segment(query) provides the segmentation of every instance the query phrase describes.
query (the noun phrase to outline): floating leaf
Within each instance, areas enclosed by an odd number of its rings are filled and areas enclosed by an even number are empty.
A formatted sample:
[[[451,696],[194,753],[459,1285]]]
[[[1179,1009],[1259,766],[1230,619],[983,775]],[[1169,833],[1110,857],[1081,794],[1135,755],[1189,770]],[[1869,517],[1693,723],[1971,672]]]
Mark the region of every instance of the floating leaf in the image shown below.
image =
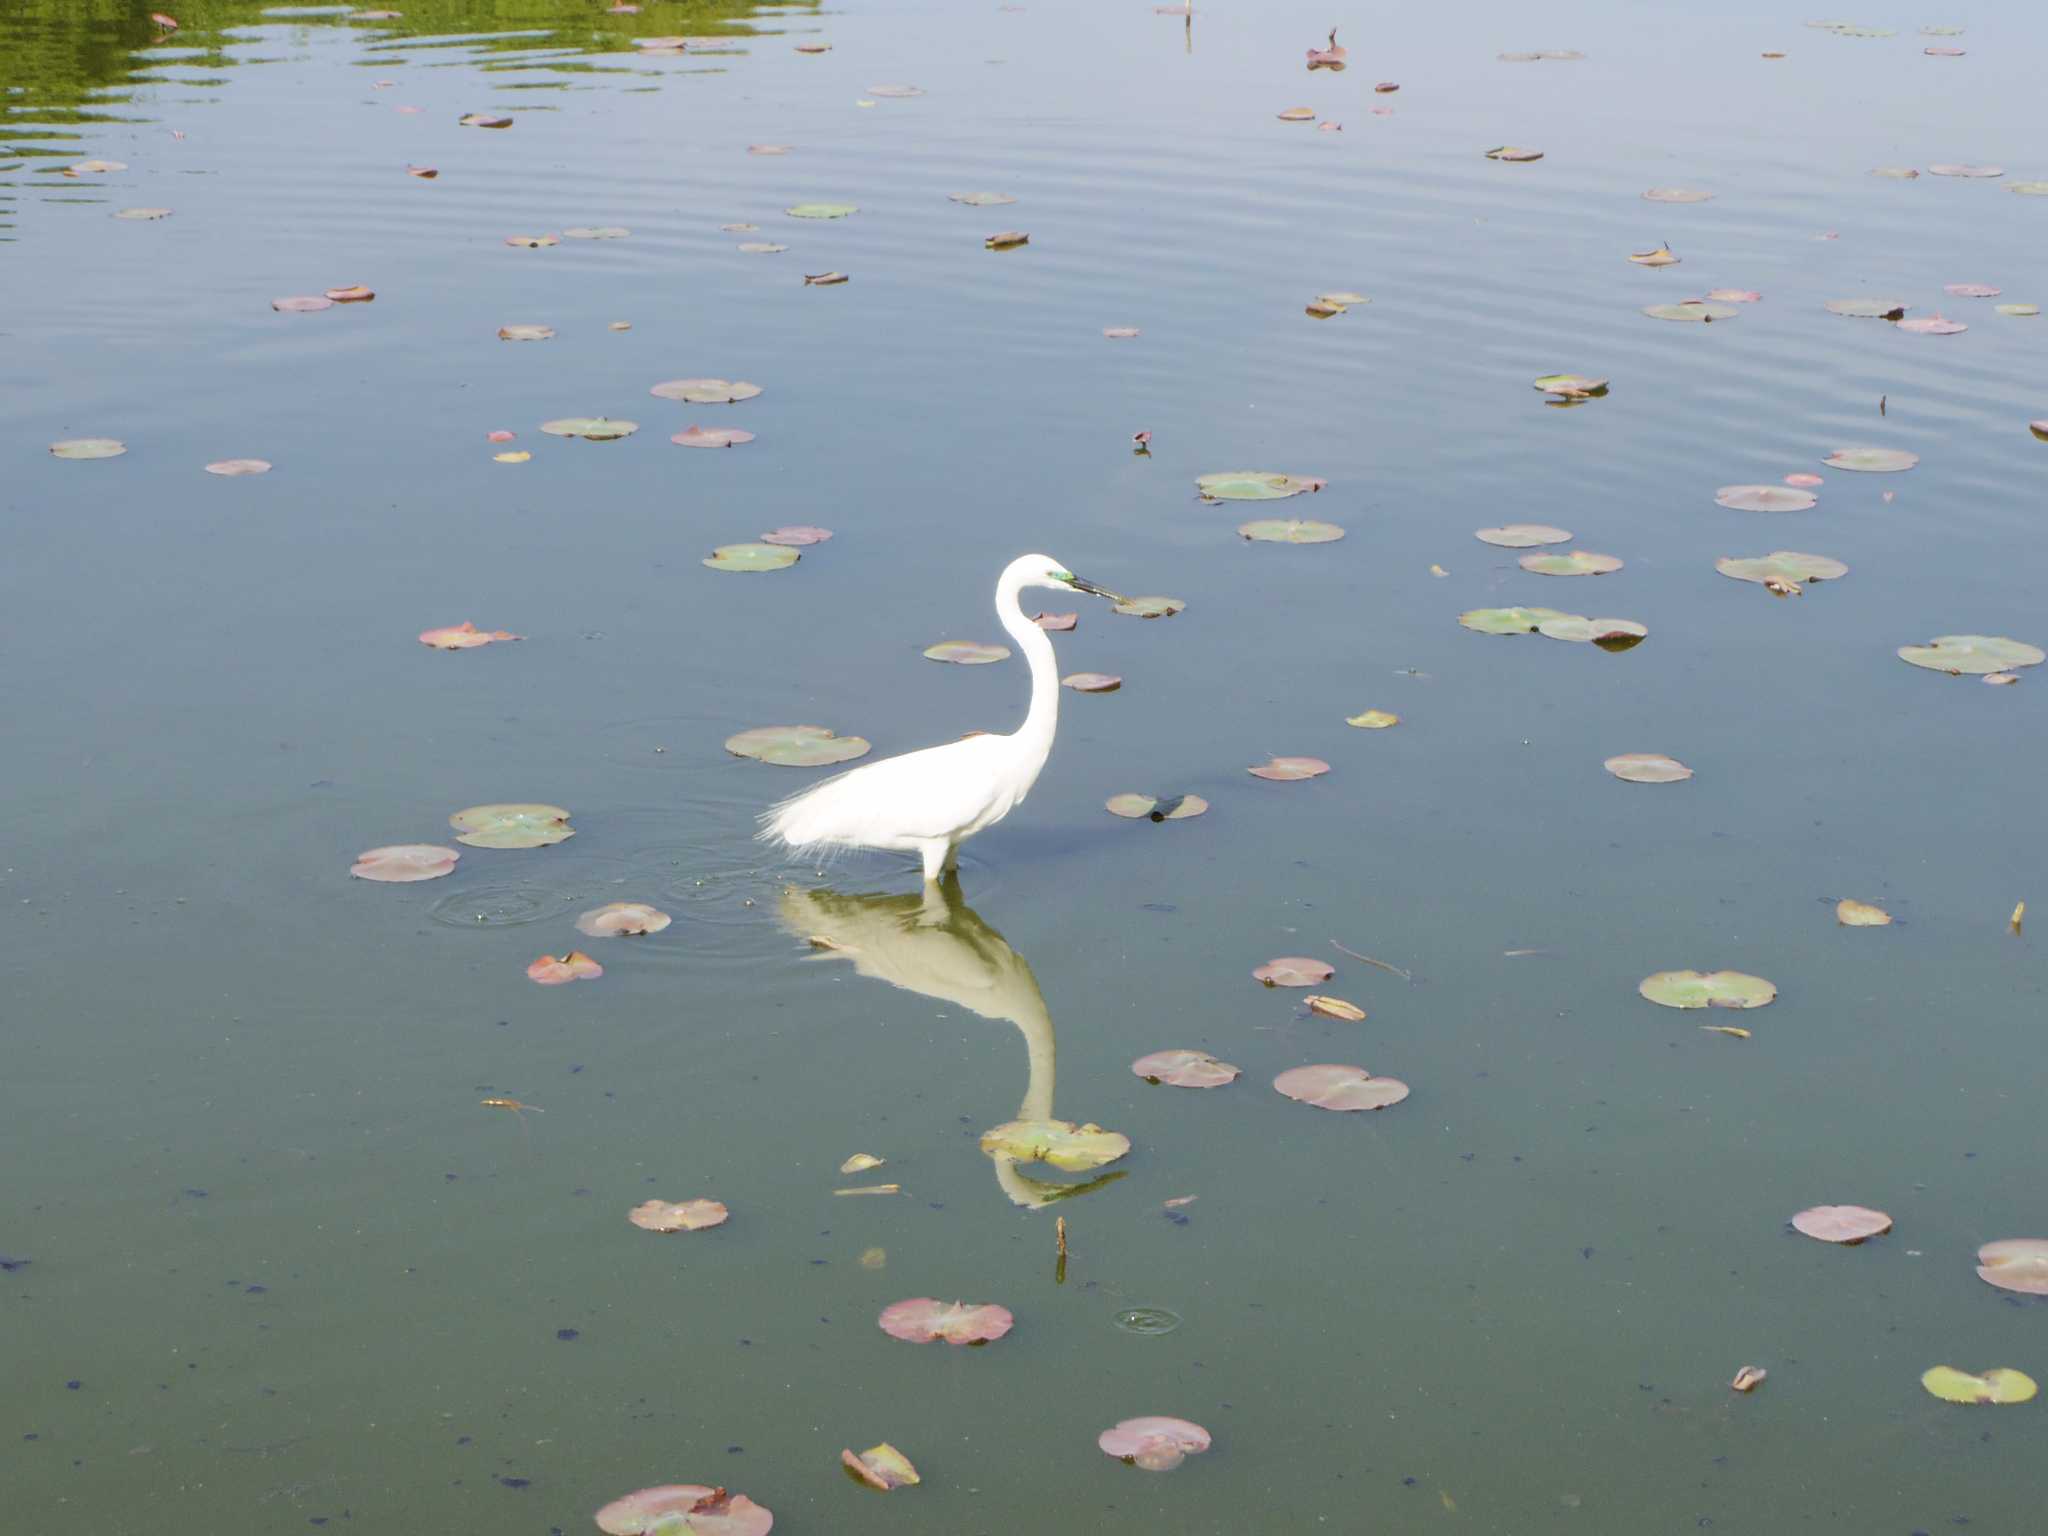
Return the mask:
[[[1254,969],[1252,975],[1266,987],[1302,987],[1318,985],[1331,979],[1335,975],[1334,967],[1314,957],[1289,956],[1275,958]]]
[[[808,286],[831,286],[843,284],[849,281],[848,275],[838,271],[828,271],[823,273],[804,275],[803,283]]]
[[[1043,611],[1033,616],[1033,622],[1040,628],[1049,632],[1070,632],[1078,626],[1078,612],[1054,613]]]
[[[485,631],[478,629],[472,621],[465,621],[460,625],[431,629],[418,635],[420,643],[439,649],[453,651],[480,647],[491,643],[520,640],[525,637],[506,631]]]
[[[628,1221],[644,1230],[663,1233],[700,1230],[723,1224],[730,1217],[727,1207],[718,1200],[700,1198],[679,1202],[671,1202],[651,1198],[628,1211]]]
[[[49,452],[60,459],[75,460],[91,460],[106,459],[123,455],[127,451],[124,442],[107,438],[82,438],[51,443]]]
[[[1909,306],[1894,300],[1878,298],[1853,298],[1827,301],[1825,306],[1829,312],[1843,317],[1884,319],[1896,321],[1903,317]]]
[[[1920,173],[1915,167],[1879,167],[1872,170],[1871,175],[1891,179],[1917,179]]]
[[[563,238],[586,240],[609,240],[628,238],[631,233],[630,229],[618,226],[608,226],[590,227],[581,226],[563,229]]]
[[[1111,797],[1104,805],[1112,814],[1131,819],[1149,819],[1156,822],[1160,821],[1191,818],[1206,813],[1210,804],[1198,795],[1183,795],[1160,798],[1134,793],[1126,793]]]
[[[2002,315],[2015,318],[2034,317],[2040,314],[2040,306],[2030,303],[2008,303],[1995,306],[1996,312]]]
[[[918,1484],[921,1480],[912,1463],[892,1445],[883,1442],[857,1455],[849,1448],[842,1451],[842,1464],[861,1481],[878,1490],[887,1493],[898,1487]]]
[[[1274,756],[1265,763],[1250,767],[1247,771],[1253,775],[1271,781],[1294,781],[1316,777],[1328,772],[1331,766],[1321,759],[1303,756]]]
[[[2005,1239],[1984,1244],[1977,1252],[1977,1274],[1981,1279],[1998,1288],[2025,1294],[2048,1296],[2048,1239]]]
[[[812,725],[754,727],[726,739],[724,749],[731,754],[781,766],[813,767],[853,760],[867,754],[871,749],[870,742],[857,736],[838,737],[828,728]]]
[[[1836,908],[1837,921],[1841,926],[1862,927],[1888,926],[1894,921],[1889,913],[1880,907],[1852,899],[1844,899],[1838,902]]]
[[[1761,512],[1793,512],[1812,509],[1819,499],[1809,491],[1781,485],[1754,485],[1724,486],[1717,491],[1714,499],[1721,506],[1737,510]]]
[[[1119,326],[1103,328],[1102,335],[1107,339],[1117,340],[1130,339],[1136,339],[1141,333],[1140,328]]]
[[[1899,472],[1911,469],[1920,462],[1918,455],[1902,450],[1863,447],[1836,449],[1822,461],[1835,468],[1847,471],[1881,473]]]
[[[603,968],[591,957],[580,951],[571,951],[560,956],[545,954],[535,959],[526,969],[527,977],[535,983],[548,986],[561,985],[585,979],[597,979],[603,975]]]
[[[1130,1149],[1129,1138],[1091,1123],[1080,1125],[1067,1121],[1048,1119],[1025,1119],[1003,1123],[982,1134],[980,1147],[985,1154],[1006,1156],[1021,1162],[1044,1162],[1068,1172],[1091,1170],[1123,1157]]]
[[[1345,538],[1345,530],[1337,525],[1317,520],[1283,519],[1261,519],[1239,525],[1237,532],[1248,541],[1311,544],[1332,542]]]
[[[526,249],[540,249],[553,247],[559,244],[559,238],[552,234],[533,235],[523,234],[516,234],[505,237],[503,243],[510,247]]]
[[[436,179],[439,174],[438,168],[426,166],[407,165],[406,170],[407,174],[419,179]]]
[[[1357,728],[1376,730],[1389,728],[1399,723],[1400,717],[1393,713],[1377,709],[1372,709],[1351,717],[1346,717],[1346,724]]]
[[[749,145],[747,151],[750,155],[763,156],[782,156],[789,153],[790,146],[785,144],[764,143]]]
[[[841,203],[813,202],[795,205],[784,210],[787,215],[795,218],[825,220],[844,218],[858,211],[857,205]]]
[[[1668,321],[1693,322],[1727,321],[1738,316],[1740,312],[1735,306],[1714,303],[1703,300],[1688,300],[1683,302],[1646,306],[1640,312],[1646,316]]]
[[[1307,492],[1320,491],[1326,483],[1323,479],[1260,471],[1227,471],[1198,476],[1196,482],[1199,496],[1208,501],[1225,500],[1257,501],[1284,499]]]
[[[1118,614],[1148,619],[1172,616],[1184,610],[1186,606],[1184,601],[1176,598],[1161,596],[1139,596],[1125,598],[1113,604],[1112,611]]]
[[[981,191],[977,192],[948,194],[950,200],[966,205],[978,207],[1009,205],[1018,201],[1014,196],[992,192]]]
[[[494,803],[465,808],[449,816],[449,824],[460,833],[456,841],[472,846],[499,849],[524,849],[558,844],[576,835],[569,823],[570,811],[548,804]]]
[[[691,1485],[667,1485],[640,1490],[608,1504],[596,1512],[596,1525],[607,1536],[767,1536],[773,1525],[772,1512],[741,1495],[729,1494],[725,1489]]]
[[[1591,618],[1566,614],[1547,619],[1538,625],[1537,632],[1548,638],[1564,641],[1593,644],[1604,650],[1615,652],[1631,649],[1648,635],[1647,627],[1633,621],[1615,618]]]
[[[1166,1049],[1143,1056],[1131,1064],[1132,1072],[1150,1082],[1188,1088],[1206,1089],[1227,1085],[1240,1075],[1241,1069],[1204,1052],[1190,1049]]]
[[[927,93],[921,88],[906,84],[870,85],[867,89],[869,94],[876,97],[892,99],[908,99],[922,96]]]
[[[2015,1369],[1997,1368],[1975,1375],[1945,1365],[1932,1368],[1922,1374],[1921,1382],[1929,1393],[1947,1402],[1970,1404],[2013,1404],[2029,1401],[2036,1395],[2037,1385],[2032,1378]]]
[[[1928,168],[1932,174],[1949,177],[1978,178],[1994,178],[2002,176],[2004,172],[2002,167],[1987,165],[1974,165],[1949,163],[1932,165]]]
[[[1800,1211],[1791,1218],[1791,1225],[1803,1234],[1821,1241],[1850,1246],[1859,1244],[1871,1237],[1890,1232],[1893,1222],[1887,1213],[1855,1205],[1823,1205]]]
[[[1897,322],[1897,330],[1918,334],[1939,335],[1950,335],[1962,333],[1969,328],[1965,323],[1948,320],[1937,313],[1933,316],[1901,320]]]
[[[1765,979],[1744,973],[1727,970],[1706,973],[1690,970],[1658,972],[1644,979],[1637,988],[1643,997],[1662,1006],[1681,1009],[1716,1008],[1748,1009],[1766,1005],[1776,997],[1776,987]]]
[[[885,1159],[861,1152],[848,1157],[839,1167],[840,1174],[852,1174],[867,1171],[885,1164]]]
[[[1710,1032],[1736,1039],[1747,1040],[1752,1038],[1752,1031],[1742,1027],[1716,1024],[1698,1026],[1704,1032]]]
[[[1689,204],[1711,200],[1714,194],[1705,191],[1680,187],[1657,187],[1646,190],[1642,195],[1643,199],[1655,202],[1673,204]]]
[[[1471,610],[1458,616],[1462,626],[1480,633],[1495,635],[1510,635],[1536,632],[1546,622],[1576,617],[1547,607],[1514,607]]]
[[[1766,585],[1777,583],[1791,585],[1838,579],[1849,571],[1846,564],[1828,557],[1783,550],[1759,557],[1738,558],[1722,557],[1715,562],[1717,571],[1734,579]]]
[[[1607,758],[1603,764],[1605,770],[1619,779],[1633,783],[1656,784],[1679,782],[1694,777],[1693,770],[1677,760],[1662,754],[1648,753],[1630,753]]]
[[[1631,253],[1628,258],[1630,262],[1640,265],[1652,267],[1666,266],[1679,263],[1681,259],[1664,243],[1656,247]]]
[[[493,460],[500,463],[511,464],[522,464],[530,461],[532,457],[531,451],[521,450],[503,452],[493,455]]]
[[[320,312],[334,307],[334,301],[322,295],[277,297],[270,302],[273,310],[283,313],[309,313]]]
[[[169,217],[173,210],[166,208],[140,207],[117,210],[111,217],[127,221],[156,221]]]
[[[1061,679],[1062,685],[1079,692],[1102,693],[1120,690],[1122,680],[1121,676],[1092,672],[1077,672]]]
[[[1716,288],[1708,291],[1706,298],[1712,301],[1730,303],[1756,303],[1762,300],[1762,293],[1752,290],[1725,288]]]
[[[700,563],[715,570],[737,573],[764,573],[784,569],[796,563],[800,557],[798,549],[764,543],[740,543],[716,547],[711,556],[704,558]]]
[[[1282,110],[1276,115],[1279,120],[1289,122],[1311,122],[1315,120],[1316,115],[1312,109],[1304,106],[1298,106]]]
[[[1326,995],[1314,994],[1303,999],[1304,1006],[1313,1014],[1346,1022],[1361,1022],[1367,1018],[1366,1011],[1344,999]]]
[[[324,291],[324,296],[338,304],[369,302],[374,300],[376,296],[373,290],[364,285],[356,284],[331,288]]]
[[[694,404],[734,403],[760,396],[762,388],[752,383],[714,378],[693,378],[664,381],[650,388],[649,393],[660,398]]]
[[[930,1342],[942,1339],[956,1345],[980,1344],[1003,1337],[1014,1325],[1014,1316],[1004,1307],[994,1304],[943,1303],[931,1298],[912,1298],[895,1302],[883,1310],[878,1319],[879,1326],[892,1337],[911,1342]]]
[[[669,915],[646,903],[619,901],[612,902],[580,914],[575,923],[577,930],[592,937],[639,936],[661,932],[671,925],[673,919]]]
[[[1522,548],[1566,542],[1574,536],[1568,531],[1546,525],[1528,524],[1513,524],[1500,527],[1476,530],[1475,537],[1497,547]]]
[[[1008,648],[999,644],[967,641],[944,641],[928,646],[922,653],[927,659],[963,665],[979,665],[995,663],[1006,659],[1012,654]]]
[[[509,128],[513,121],[510,117],[485,113],[468,113],[459,119],[459,125],[491,129]]]
[[[2048,196],[2048,181],[2032,180],[2009,184],[2008,191],[2017,194],[2031,196]]]
[[[497,334],[499,340],[511,342],[532,342],[552,339],[556,334],[554,327],[543,324],[514,324],[500,327]]]
[[[572,417],[546,421],[541,424],[540,430],[547,434],[563,437],[574,437],[596,442],[614,441],[629,436],[638,430],[638,423],[629,420],[604,418]]]
[[[76,178],[88,175],[106,174],[124,171],[129,168],[125,162],[101,159],[89,159],[67,167],[63,173],[66,177]]]
[[[1530,554],[1519,557],[1518,563],[1522,569],[1535,573],[1556,576],[1580,576],[1610,573],[1623,567],[1624,562],[1617,557],[1580,550],[1562,554]]]
[[[2041,648],[2008,638],[1976,635],[1939,636],[1926,645],[1898,647],[1897,655],[1913,665],[1954,675],[2000,673],[2040,664],[2046,658]]]
[[[1732,1389],[1740,1393],[1751,1393],[1767,1378],[1768,1372],[1764,1368],[1746,1365],[1738,1370],[1730,1384]]]
[[[1996,287],[1980,283],[1950,283],[1943,286],[1946,292],[1959,297],[1976,298],[1985,298],[2001,296],[2002,290]]]
[[[1012,230],[996,232],[984,238],[984,248],[991,250],[1002,250],[1015,248],[1028,244],[1030,237],[1027,232]]]
[[[694,425],[672,435],[670,441],[675,444],[690,448],[727,448],[753,441],[756,434],[741,429],[725,428],[704,428]]]
[[[829,540],[833,536],[831,530],[807,525],[792,525],[771,530],[761,535],[761,542],[792,547],[805,547]]]
[[[788,251],[788,246],[779,243],[754,241],[741,243],[736,247],[740,252],[750,254],[774,254]]]
[[[1564,373],[1539,376],[1532,385],[1539,391],[1573,400],[1606,396],[1609,389],[1609,380]]]
[[[1324,1109],[1340,1111],[1379,1110],[1400,1103],[1410,1095],[1409,1085],[1396,1079],[1372,1076],[1365,1067],[1345,1064],[1319,1064],[1294,1068],[1281,1073],[1272,1081],[1276,1091],[1293,1100]]]
[[[1193,1422],[1171,1417],[1147,1416],[1122,1421],[1098,1435],[1098,1445],[1108,1456],[1150,1471],[1167,1471],[1179,1466],[1187,1455],[1206,1452],[1212,1443],[1208,1431]]]
[[[358,856],[350,871],[353,877],[384,883],[409,883],[439,878],[451,873],[460,856],[459,850],[431,845],[391,845],[366,850]]]
[[[1503,145],[1485,151],[1485,157],[1503,162],[1520,163],[1536,161],[1543,158],[1543,152],[1535,149],[1510,145]]]

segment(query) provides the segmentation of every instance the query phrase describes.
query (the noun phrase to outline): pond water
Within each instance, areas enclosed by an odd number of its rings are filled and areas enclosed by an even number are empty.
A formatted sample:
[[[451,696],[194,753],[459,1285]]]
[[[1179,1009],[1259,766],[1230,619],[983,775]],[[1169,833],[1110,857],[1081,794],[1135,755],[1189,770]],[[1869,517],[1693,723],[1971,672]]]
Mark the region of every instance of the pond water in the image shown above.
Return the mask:
[[[2043,642],[2044,326],[1995,305],[2048,301],[2038,104],[2039,18],[2019,6],[1868,17],[1887,37],[1811,29],[1754,0],[1683,16],[1615,3],[1426,7],[1345,18],[1289,0],[1167,17],[1144,3],[807,7],[400,0],[397,20],[189,0],[165,37],[142,5],[15,0],[0,10],[0,494],[7,709],[1,1253],[9,1389],[0,1470],[22,1532],[584,1531],[604,1500],[661,1481],[731,1486],[795,1532],[1235,1531],[2023,1531],[2037,1522],[2041,1404],[1957,1408],[1921,1390],[1926,1367],[2048,1369],[2048,1312],[1973,1275],[1978,1243],[2044,1234],[2042,964],[2006,914],[2040,888],[2041,673],[2008,688],[1901,665],[1894,648],[1963,632]],[[750,841],[756,811],[818,775],[728,756],[735,730],[814,720],[893,753],[1017,719],[1022,666],[933,666],[927,644],[995,638],[993,577],[1026,549],[1186,611],[1144,623],[1083,597],[1060,664],[1122,675],[1120,692],[1064,695],[1060,740],[1029,804],[967,847],[960,890],[928,904],[901,860],[788,864]],[[351,880],[361,849],[451,839],[450,812],[501,800],[569,807],[577,836],[540,850],[474,849],[432,883]],[[1134,1150],[1093,1175],[991,1160],[978,1135],[1023,1111],[1122,1131]],[[894,1342],[875,1315],[910,1296],[1003,1303],[1016,1329],[978,1350]],[[1639,620],[1649,638],[1625,652],[1461,628],[1460,613],[1509,604]],[[1414,1089],[1383,1114],[1323,1114],[1271,1091],[1277,1072],[1359,1062]],[[1215,1447],[1159,1477],[1101,1455],[1096,1433],[1138,1413],[1197,1420]],[[1635,984],[1681,967],[1751,971],[1780,989],[1757,1013],[1661,1010]],[[1528,573],[1475,528],[1553,523],[1626,568],[1578,580]],[[1781,601],[1713,564],[1784,547],[1836,557],[1850,574]],[[1249,973],[1286,954],[1324,958],[1365,1022],[1325,1019]],[[1195,476],[1240,467],[1326,478],[1324,490],[1272,507],[1198,501]],[[728,576],[700,560],[785,523],[834,529],[787,571]],[[1217,1092],[1148,1086],[1128,1063],[1169,1045],[1205,1049],[1245,1070]],[[1787,1228],[1816,1202],[1879,1206],[1895,1230],[1843,1249]],[[847,1482],[837,1453],[890,1440],[925,1478],[885,1499]],[[613,899],[654,902],[676,921],[646,939],[582,939],[574,915]],[[627,1208],[706,1195],[732,1209],[717,1231],[651,1236]],[[1812,511],[1725,510],[1717,488],[1822,474]],[[1156,825],[1103,812],[1118,792],[1199,793],[1209,814]],[[1246,543],[1235,525],[1268,512],[1341,524],[1340,543]],[[1861,295],[1969,323],[1931,336],[1823,308]],[[1719,323],[1663,323],[1639,312],[1725,287],[1761,293]],[[692,375],[759,383],[745,404],[677,405],[648,387]],[[1601,768],[1626,751],[1682,758],[1690,782],[1628,785]],[[412,637],[466,619],[525,639],[450,655]],[[524,966],[582,944],[601,980],[537,988]],[[1859,444],[1917,453],[1907,473],[1840,473],[1820,461]],[[1606,396],[1554,409],[1531,381],[1561,371],[1611,380]],[[359,282],[375,301],[280,314],[270,300]],[[540,434],[566,415],[639,421],[609,444]],[[723,453],[671,447],[690,423],[758,434]],[[1248,777],[1272,753],[1327,759],[1309,782]],[[615,225],[628,235],[514,249],[505,237]],[[1838,926],[1839,897],[1883,904],[1890,928]],[[1334,19],[1351,68],[1303,72]],[[71,463],[47,445],[99,436],[126,454]],[[1332,290],[1372,300],[1319,320],[1303,306]],[[632,37],[730,38],[640,57]]]

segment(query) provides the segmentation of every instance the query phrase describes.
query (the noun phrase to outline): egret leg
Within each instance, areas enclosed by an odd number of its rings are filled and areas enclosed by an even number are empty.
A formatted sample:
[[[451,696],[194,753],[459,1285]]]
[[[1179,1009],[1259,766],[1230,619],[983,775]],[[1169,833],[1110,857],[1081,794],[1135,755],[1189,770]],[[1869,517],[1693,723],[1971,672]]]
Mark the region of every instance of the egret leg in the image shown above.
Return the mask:
[[[925,884],[931,885],[939,882],[952,846],[944,839],[934,839],[924,843],[920,850]]]

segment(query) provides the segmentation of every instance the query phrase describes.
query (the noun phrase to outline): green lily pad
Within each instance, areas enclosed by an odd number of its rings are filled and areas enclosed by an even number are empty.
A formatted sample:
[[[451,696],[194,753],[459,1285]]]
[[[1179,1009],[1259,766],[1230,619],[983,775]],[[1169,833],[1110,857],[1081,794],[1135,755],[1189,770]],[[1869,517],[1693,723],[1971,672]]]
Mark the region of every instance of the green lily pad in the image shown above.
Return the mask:
[[[1749,974],[1725,970],[1711,973],[1683,970],[1656,973],[1644,979],[1637,988],[1643,997],[1662,1006],[1681,1009],[1718,1008],[1748,1009],[1764,1006],[1775,998],[1777,990],[1771,982]]]
[[[1646,316],[1668,321],[1693,322],[1707,322],[1724,321],[1737,317],[1741,311],[1737,306],[1701,301],[1647,305],[1640,312]]]
[[[112,215],[116,219],[131,221],[156,221],[169,217],[173,210],[168,208],[146,207],[123,208]]]
[[[1015,197],[999,193],[982,191],[976,192],[949,194],[949,200],[966,205],[979,207],[1009,205],[1018,201]]]
[[[692,378],[664,381],[651,387],[648,393],[660,398],[695,404],[734,403],[756,397],[762,393],[762,387],[745,381],[731,381],[719,378]]]
[[[1902,318],[1910,306],[1893,299],[1861,297],[1827,301],[1825,307],[1831,313],[1842,317],[1893,320]]]
[[[611,441],[624,438],[638,430],[638,422],[598,417],[594,418],[561,418],[542,423],[540,430],[547,434],[563,437],[577,437],[592,441]]]
[[[1559,615],[1540,624],[1537,632],[1548,638],[1579,643],[1590,643],[1606,651],[1618,652],[1630,649],[1647,637],[1647,628],[1639,623],[1623,619],[1599,617],[1589,618],[1577,615]]]
[[[944,641],[929,646],[921,653],[927,658],[935,661],[965,665],[991,664],[1005,660],[1012,654],[1009,648],[999,644],[967,641]]]
[[[1534,380],[1534,387],[1540,391],[1572,398],[1604,397],[1609,391],[1609,381],[1566,373],[1541,376]]]
[[[1911,665],[1956,675],[1979,675],[2003,672],[2040,664],[2048,655],[2033,645],[2007,638],[1976,635],[1940,636],[1925,645],[1898,647],[1897,654]]]
[[[2048,181],[2033,180],[2011,183],[2007,189],[2016,194],[2032,196],[2048,196]]]
[[[1872,170],[1871,174],[1882,178],[1907,180],[1918,178],[1920,173],[1915,167],[1879,167]]]
[[[1184,610],[1186,605],[1184,601],[1176,598],[1161,596],[1138,596],[1124,598],[1113,605],[1112,611],[1118,614],[1148,619],[1175,615]]]
[[[1238,534],[1250,541],[1314,544],[1331,542],[1345,538],[1345,529],[1324,521],[1291,519],[1262,519],[1239,525]]]
[[[1913,468],[1919,461],[1918,455],[1902,450],[1862,447],[1835,450],[1822,461],[1834,468],[1847,471],[1882,473],[1900,472]]]
[[[788,216],[805,219],[821,219],[825,220],[842,218],[858,211],[857,205],[841,203],[813,202],[794,205],[784,210]]]
[[[1072,1122],[1046,1119],[1010,1121],[986,1131],[979,1140],[985,1154],[1006,1156],[1020,1162],[1044,1162],[1068,1172],[1087,1171],[1120,1159],[1130,1151],[1129,1138],[1091,1123],[1078,1126]]]
[[[1557,610],[1541,607],[1517,607],[1474,609],[1460,615],[1459,622],[1462,626],[1483,634],[1500,635],[1535,633],[1544,622],[1574,617]]]
[[[1510,145],[1502,145],[1485,151],[1485,157],[1499,161],[1514,163],[1532,162],[1543,158],[1543,151],[1525,147]]]
[[[1253,501],[1283,499],[1307,492],[1319,491],[1326,482],[1320,479],[1271,472],[1251,471],[1228,471],[1202,475],[1197,478],[1198,493],[1205,500],[1230,500]]]
[[[1517,561],[1522,569],[1535,573],[1556,576],[1580,576],[1606,574],[1623,568],[1624,562],[1617,557],[1581,550],[1560,554],[1526,554]]]
[[[1105,804],[1105,809],[1118,816],[1130,819],[1148,819],[1156,822],[1175,819],[1187,819],[1201,815],[1209,809],[1209,802],[1199,796],[1190,794],[1164,797],[1156,797],[1133,792],[1112,796]]]
[[[1726,486],[1717,490],[1715,500],[1721,506],[1737,510],[1778,513],[1808,510],[1817,505],[1817,497],[1809,491],[1781,485],[1757,484]]]
[[[2040,308],[2037,304],[2016,302],[1996,305],[1996,313],[2010,317],[2034,317],[2040,315]]]
[[[857,736],[838,736],[828,728],[812,725],[755,727],[736,734],[725,741],[724,748],[731,754],[781,766],[813,767],[848,761],[864,756],[871,750],[871,743]]]
[[[778,571],[796,563],[800,557],[800,551],[795,548],[762,543],[739,543],[717,547],[710,556],[701,560],[702,564],[715,570],[739,573],[755,573]]]
[[[1504,526],[1477,530],[1474,536],[1484,542],[1505,548],[1522,548],[1567,542],[1574,536],[1569,531],[1547,525],[1529,524],[1511,524]]]
[[[559,844],[576,834],[568,824],[570,813],[561,807],[543,804],[487,804],[467,808],[449,816],[449,824],[458,831],[457,841],[472,846],[501,849],[523,849]]]
[[[77,460],[105,459],[123,455],[126,451],[125,444],[118,440],[103,438],[83,438],[56,442],[50,445],[49,452],[60,459]]]
[[[1848,567],[1840,561],[1817,555],[1780,550],[1761,557],[1738,558],[1724,557],[1716,561],[1716,569],[1722,574],[1738,580],[1757,583],[1777,582],[1799,584],[1837,579],[1847,574]]]

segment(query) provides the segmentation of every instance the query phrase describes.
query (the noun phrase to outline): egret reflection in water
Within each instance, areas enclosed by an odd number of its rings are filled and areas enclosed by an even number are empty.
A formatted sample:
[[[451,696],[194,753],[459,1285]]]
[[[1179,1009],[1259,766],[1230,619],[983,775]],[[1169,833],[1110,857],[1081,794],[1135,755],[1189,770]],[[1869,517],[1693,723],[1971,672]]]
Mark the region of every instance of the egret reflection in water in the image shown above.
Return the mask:
[[[786,930],[814,945],[821,961],[850,960],[859,974],[917,994],[956,1004],[982,1017],[1014,1023],[1024,1038],[1028,1075],[1016,1118],[1021,1121],[1053,1121],[1057,1047],[1053,1022],[1030,965],[961,896],[957,875],[949,873],[943,883],[926,886],[922,894],[846,894],[827,889],[784,888],[779,913]],[[1026,1175],[1012,1154],[990,1152],[999,1186],[1014,1203],[1031,1210],[1098,1189],[1123,1177],[1123,1171],[1111,1171],[1074,1185]]]

